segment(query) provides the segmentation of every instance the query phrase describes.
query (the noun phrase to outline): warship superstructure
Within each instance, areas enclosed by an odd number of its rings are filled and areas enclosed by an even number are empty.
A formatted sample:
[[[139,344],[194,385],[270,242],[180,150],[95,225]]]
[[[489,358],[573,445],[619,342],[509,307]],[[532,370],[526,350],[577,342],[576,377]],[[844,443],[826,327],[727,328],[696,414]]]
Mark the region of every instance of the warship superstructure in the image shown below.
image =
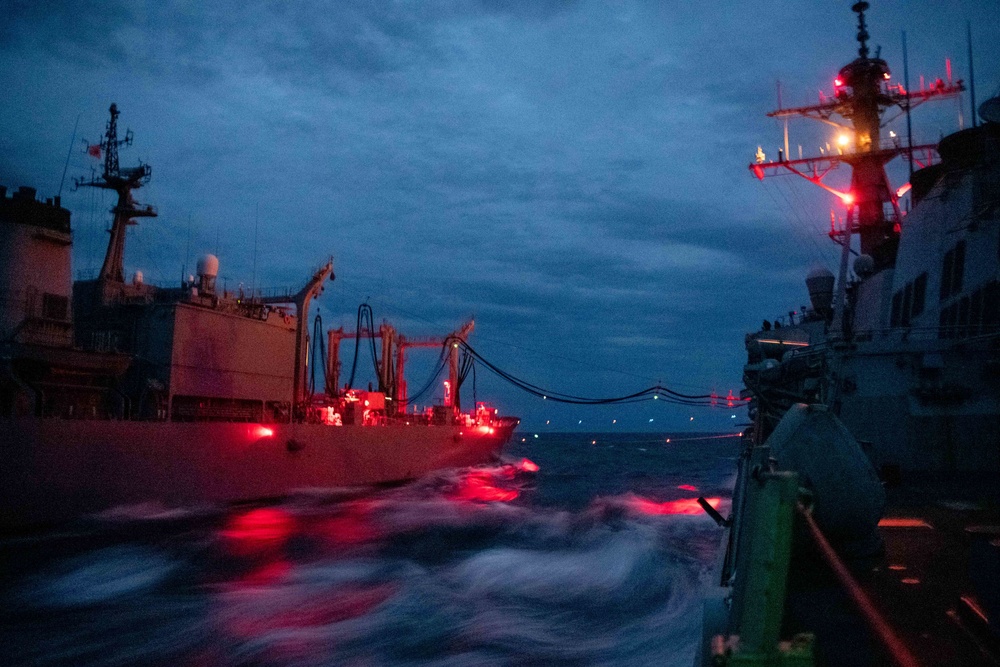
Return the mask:
[[[837,127],[840,147],[815,157],[789,158],[787,139],[776,160],[768,161],[760,147],[750,171],[760,179],[778,172],[793,173],[829,191],[843,208],[841,218],[832,213],[830,238],[841,246],[838,275],[823,267],[812,270],[805,280],[812,307],[794,310],[746,335],[745,397],[750,399],[751,425],[746,429],[730,517],[712,515],[725,530],[718,566],[706,596],[704,636],[699,665],[941,665],[1000,664],[1000,494],[996,473],[1000,472],[1000,97],[987,100],[976,112],[974,96],[972,125],[928,145],[913,145],[909,112],[923,102],[958,97],[967,87],[950,76],[914,90],[894,80],[886,62],[870,51],[865,13],[870,4],[856,1],[858,57],[838,72],[833,93],[812,106],[779,109],[768,115],[778,118],[805,117]],[[884,165],[900,156],[910,162],[910,182],[892,185]],[[890,108],[907,117],[907,132],[882,137]],[[840,165],[851,167],[850,186],[839,190],[824,179]]]
[[[387,324],[354,331],[309,332],[309,304],[334,277],[332,259],[315,269],[301,289],[276,292],[227,290],[218,286],[219,260],[210,254],[199,259],[197,273],[168,288],[147,284],[140,272],[125,280],[125,230],[139,218],[157,216],[155,208],[138,204],[132,194],[152,176],[149,164],[128,168],[119,166],[118,147],[131,143],[131,132],[117,136],[118,108],[112,104],[104,139],[87,150],[103,159],[103,174],[76,185],[113,190],[117,195],[105,259],[96,279],[72,281],[70,213],[57,198],[39,201],[33,188],[0,189],[0,418],[0,527],[20,527],[53,523],[123,505],[153,502],[169,507],[279,497],[297,489],[364,485],[408,480],[435,469],[483,463],[496,458],[518,422],[483,403],[464,413],[461,408],[459,344],[473,330],[471,322],[452,334],[435,339],[406,339]],[[444,403],[418,411],[403,378],[405,350],[414,346],[441,348],[439,371],[448,366]],[[339,387],[339,340],[382,338],[378,389]],[[317,391],[309,360],[324,366],[326,381]],[[320,346],[329,338],[327,358],[319,358],[311,347]]]
[[[839,276],[824,268],[813,269],[806,281],[812,307],[784,319],[782,328],[768,327],[747,336],[746,395],[759,415],[760,436],[766,438],[791,403],[826,403],[864,444],[876,467],[888,473],[915,471],[1000,470],[1000,446],[996,431],[1000,418],[1000,298],[997,207],[1000,182],[996,161],[996,124],[991,122],[956,133],[933,145],[911,145],[898,135],[882,140],[883,112],[890,107],[909,109],[924,101],[952,98],[965,89],[963,81],[939,80],[924,89],[910,90],[891,82],[886,61],[870,57],[864,40],[859,58],[842,69],[835,82],[835,94],[819,106],[775,110],[773,117],[845,118],[840,130],[849,141],[839,153],[809,158],[756,163],[749,167],[760,177],[783,170],[797,173],[833,192],[844,208],[843,220],[833,225],[829,236],[842,246]],[[891,184],[883,165],[899,156],[918,166],[909,183]],[[822,181],[826,172],[842,163],[853,170],[849,189],[839,192]],[[912,210],[908,213],[900,206],[908,192]],[[859,34],[868,37],[862,17]]]

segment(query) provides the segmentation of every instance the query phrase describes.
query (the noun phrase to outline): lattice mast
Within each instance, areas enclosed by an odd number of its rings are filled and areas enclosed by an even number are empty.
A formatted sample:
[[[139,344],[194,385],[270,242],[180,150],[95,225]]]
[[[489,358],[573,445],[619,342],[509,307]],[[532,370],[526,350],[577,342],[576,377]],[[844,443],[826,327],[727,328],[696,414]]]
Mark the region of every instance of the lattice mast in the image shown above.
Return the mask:
[[[911,91],[900,85],[890,85],[891,75],[887,63],[879,57],[879,50],[870,58],[865,12],[870,3],[862,1],[854,4],[851,9],[858,15],[857,36],[859,57],[841,69],[834,83],[834,97],[822,99],[818,105],[778,109],[766,115],[776,118],[802,117],[819,121],[840,129],[842,143],[838,153],[791,160],[780,150],[778,162],[765,162],[762,151],[758,151],[758,160],[748,168],[761,180],[770,173],[787,170],[804,178],[837,196],[847,208],[844,230],[831,229],[831,237],[849,247],[850,235],[859,234],[862,253],[873,257],[876,271],[894,265],[897,251],[902,216],[896,191],[891,187],[884,166],[901,154],[925,167],[935,159],[936,145],[905,145],[898,139],[883,145],[880,131],[889,121],[882,118],[890,107],[898,107],[904,114],[928,100],[953,98],[965,90],[962,80],[951,82],[950,71],[947,81],[937,80],[929,88]],[[851,182],[849,191],[840,191],[823,182],[824,176],[844,162],[852,168]]]
[[[119,139],[117,133],[117,120],[120,112],[113,102],[109,108],[110,115],[105,134],[99,146],[104,158],[104,166],[102,176],[87,181],[77,178],[75,187],[96,187],[115,191],[118,195],[117,205],[111,210],[113,214],[109,243],[99,276],[99,281],[124,283],[124,259],[126,232],[127,226],[137,224],[135,217],[156,217],[157,213],[152,206],[139,206],[132,196],[132,191],[147,183],[151,176],[151,166],[140,162],[137,167],[121,169],[119,163],[118,147],[131,145],[133,137],[131,130],[126,130],[124,138]],[[92,153],[94,147],[88,146],[88,151]]]

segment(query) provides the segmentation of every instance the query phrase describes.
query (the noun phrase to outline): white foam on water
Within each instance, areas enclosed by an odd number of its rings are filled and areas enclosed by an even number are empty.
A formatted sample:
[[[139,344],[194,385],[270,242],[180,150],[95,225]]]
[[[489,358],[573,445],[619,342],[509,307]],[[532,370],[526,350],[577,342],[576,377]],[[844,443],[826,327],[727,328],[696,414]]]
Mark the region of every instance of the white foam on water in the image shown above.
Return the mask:
[[[175,572],[177,565],[162,554],[147,548],[127,546],[115,546],[86,554],[66,561],[29,579],[19,590],[17,595],[26,606],[38,608],[70,608],[104,604],[125,598],[140,596],[152,590]]]

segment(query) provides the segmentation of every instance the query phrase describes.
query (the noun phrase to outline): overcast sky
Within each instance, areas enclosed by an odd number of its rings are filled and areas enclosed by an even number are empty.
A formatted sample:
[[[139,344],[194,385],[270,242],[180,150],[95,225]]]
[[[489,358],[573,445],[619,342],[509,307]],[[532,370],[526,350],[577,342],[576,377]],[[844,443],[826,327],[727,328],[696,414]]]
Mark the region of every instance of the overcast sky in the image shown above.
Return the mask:
[[[855,18],[848,1],[663,2],[509,1],[161,2],[44,3],[13,1],[0,24],[0,86],[6,92],[0,114],[0,184],[37,186],[40,196],[56,195],[75,123],[80,118],[62,202],[73,211],[76,270],[97,269],[103,257],[111,196],[96,190],[72,191],[71,179],[99,166],[82,152],[82,139],[100,141],[111,101],[121,109],[120,126],[135,131],[134,146],[122,151],[123,167],[142,159],[152,165],[152,182],[135,197],[161,212],[129,232],[125,266],[156,283],[175,283],[200,253],[216,252],[227,286],[300,284],[329,254],[335,257],[337,279],[318,302],[325,324],[353,326],[357,304],[368,299],[376,313],[410,336],[445,333],[475,315],[474,346],[500,366],[540,386],[593,396],[627,394],[657,381],[682,391],[739,391],[746,332],[807,302],[803,275],[816,263],[834,267],[836,252],[823,233],[835,201],[806,182],[781,177],[760,183],[746,170],[758,145],[776,156],[782,128],[763,114],[775,107],[776,80],[782,81],[785,104],[813,104],[843,65],[856,57]],[[901,30],[908,31],[911,82],[945,75],[945,58],[952,58],[955,78],[968,78],[965,23],[971,20],[979,101],[1000,89],[1000,2],[874,0],[868,16],[873,43],[902,81]],[[715,430],[743,422],[744,414],[649,404],[583,410],[530,398],[480,371],[477,390],[534,429]],[[945,102],[915,111],[915,137],[931,141],[957,128],[958,104]],[[812,154],[830,133],[803,121],[791,125],[791,143]],[[413,352],[409,386],[422,386],[434,353]]]

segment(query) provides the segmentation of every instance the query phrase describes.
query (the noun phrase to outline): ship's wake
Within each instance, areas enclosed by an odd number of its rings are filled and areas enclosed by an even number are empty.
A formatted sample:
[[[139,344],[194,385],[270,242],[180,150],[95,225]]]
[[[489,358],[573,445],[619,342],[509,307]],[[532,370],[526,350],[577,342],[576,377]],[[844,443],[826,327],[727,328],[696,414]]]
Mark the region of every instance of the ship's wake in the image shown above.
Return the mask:
[[[229,511],[208,521],[202,515],[180,528],[174,515],[170,531],[157,530],[148,516],[139,521],[119,513],[111,545],[94,533],[78,537],[96,544],[86,549],[63,544],[13,582],[3,595],[2,638],[11,664],[123,665],[127,664],[276,665],[690,664],[700,625],[699,576],[707,568],[716,535],[712,522],[689,508],[693,498],[656,499],[623,494],[595,498],[581,511],[539,507],[530,502],[537,467],[525,459],[490,467],[438,473],[407,486],[365,494],[302,494],[279,504]],[[129,525],[140,533],[122,541]]]

